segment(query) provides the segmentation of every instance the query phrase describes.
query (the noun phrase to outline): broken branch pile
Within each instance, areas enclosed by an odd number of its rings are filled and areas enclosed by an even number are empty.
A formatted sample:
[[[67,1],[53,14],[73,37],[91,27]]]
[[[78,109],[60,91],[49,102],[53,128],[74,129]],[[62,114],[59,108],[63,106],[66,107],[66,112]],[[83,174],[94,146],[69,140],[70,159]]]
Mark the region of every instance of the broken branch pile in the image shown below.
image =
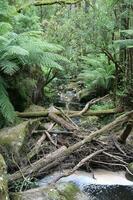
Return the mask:
[[[127,123],[128,127],[130,122],[130,131],[128,131],[127,137],[122,137],[122,135],[119,135],[119,139],[121,138],[126,140],[130,133],[132,124],[131,122],[133,118],[133,111],[127,112],[119,116],[113,121],[107,124],[101,128],[91,132],[91,133],[86,129],[85,129],[78,124],[78,125],[70,118],[71,114],[68,116],[65,111],[53,107],[46,111],[36,112],[17,113],[18,116],[24,118],[41,117],[39,126],[34,129],[30,135],[29,140],[33,141],[29,143],[29,145],[27,141],[27,147],[25,158],[28,161],[23,164],[19,165],[19,168],[12,173],[9,174],[9,184],[17,180],[22,178],[37,177],[47,174],[52,170],[58,170],[58,168],[66,169],[73,167],[68,174],[63,174],[66,176],[72,173],[80,167],[84,168],[86,170],[90,170],[91,166],[116,168],[121,167],[127,168],[127,164],[131,162],[133,158],[132,150],[130,145],[126,146],[120,143],[119,142],[118,137],[115,132],[116,128],[123,129],[122,124]],[[73,117],[81,117],[82,114],[89,113],[88,109],[90,104],[88,103],[82,111],[73,114]],[[121,109],[115,109],[115,112],[101,112],[102,114],[109,113],[121,112]],[[47,129],[45,125],[47,121],[49,125]],[[126,126],[125,132],[128,128]]]

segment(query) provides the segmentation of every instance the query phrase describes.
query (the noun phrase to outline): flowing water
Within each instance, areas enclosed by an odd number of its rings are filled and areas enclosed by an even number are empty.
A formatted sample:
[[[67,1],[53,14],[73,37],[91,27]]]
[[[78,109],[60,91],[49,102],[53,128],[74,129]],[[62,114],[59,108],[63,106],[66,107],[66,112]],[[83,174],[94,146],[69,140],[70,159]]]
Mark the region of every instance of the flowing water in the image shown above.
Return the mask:
[[[133,182],[129,181],[125,178],[125,173],[124,171],[114,172],[99,169],[99,170],[94,171],[94,174],[81,171],[78,171],[71,175],[67,177],[61,179],[60,182],[72,182],[76,184],[80,189],[86,193],[87,193],[88,199],[89,200],[133,200]],[[46,186],[54,180],[54,179],[61,173],[57,172],[49,176],[47,176],[43,179],[39,181],[39,186]]]

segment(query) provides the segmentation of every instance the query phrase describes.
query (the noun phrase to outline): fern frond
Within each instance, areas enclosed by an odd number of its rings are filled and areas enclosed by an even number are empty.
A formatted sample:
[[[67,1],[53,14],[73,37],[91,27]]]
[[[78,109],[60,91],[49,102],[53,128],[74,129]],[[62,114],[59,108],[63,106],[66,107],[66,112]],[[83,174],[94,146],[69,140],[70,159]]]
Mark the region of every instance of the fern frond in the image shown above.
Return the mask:
[[[6,49],[6,52],[3,54],[2,59],[6,57],[13,56],[11,55],[24,56],[28,56],[29,54],[29,52],[23,48],[19,46],[14,46],[16,45],[12,46],[8,46]]]
[[[0,67],[3,72],[7,74],[12,75],[17,71],[19,70],[19,68],[17,64],[17,63],[7,60],[4,60],[0,61]]]
[[[6,33],[11,31],[12,29],[12,28],[11,24],[10,24],[6,22],[0,22],[0,35],[2,35],[6,34]]]
[[[4,86],[4,82],[0,76],[0,111],[4,117],[7,121],[12,123],[15,119],[16,116],[15,113],[14,109],[9,99],[8,95]]]

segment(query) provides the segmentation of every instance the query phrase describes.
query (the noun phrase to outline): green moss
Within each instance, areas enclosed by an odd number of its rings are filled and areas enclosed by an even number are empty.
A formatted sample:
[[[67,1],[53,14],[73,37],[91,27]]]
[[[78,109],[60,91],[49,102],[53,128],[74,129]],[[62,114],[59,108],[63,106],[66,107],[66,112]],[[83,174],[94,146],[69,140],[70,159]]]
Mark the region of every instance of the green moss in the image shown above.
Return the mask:
[[[50,189],[48,193],[48,196],[50,200],[66,200],[65,197],[61,197],[59,193],[56,189]]]
[[[131,181],[133,181],[133,174],[132,176],[133,172],[133,162],[132,162],[128,164],[128,170],[126,172],[126,178]],[[132,173],[129,173],[130,172]]]
[[[79,193],[80,192],[79,188],[74,184],[72,183],[68,183],[66,184],[59,184],[57,187],[57,191],[58,189],[59,194],[66,198],[66,200],[74,200],[78,192]]]

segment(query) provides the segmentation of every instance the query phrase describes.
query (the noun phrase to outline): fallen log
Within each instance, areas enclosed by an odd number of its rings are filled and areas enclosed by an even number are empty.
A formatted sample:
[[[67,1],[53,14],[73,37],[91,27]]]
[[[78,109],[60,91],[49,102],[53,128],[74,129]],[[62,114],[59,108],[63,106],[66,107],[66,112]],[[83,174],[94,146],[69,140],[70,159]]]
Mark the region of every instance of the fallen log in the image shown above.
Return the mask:
[[[130,120],[128,119],[133,118],[133,111],[130,111],[118,117],[112,122],[106,125],[102,128],[101,129],[91,133],[91,134],[84,139],[69,147],[68,148],[64,146],[57,150],[57,151],[50,154],[44,158],[42,158],[31,165],[29,165],[22,169],[20,173],[20,171],[18,171],[13,174],[9,175],[9,182],[11,182],[18,179],[22,178],[22,176],[29,176],[33,174],[36,176],[36,174],[35,173],[41,169],[46,167],[56,160],[57,165],[58,164],[67,156],[68,156],[85,144],[89,142],[96,137],[97,137],[106,132],[106,133],[110,133],[108,132],[119,125],[117,124],[120,124],[124,122]]]
[[[99,98],[93,99],[88,102],[87,103],[83,109],[77,113],[76,114],[76,116],[79,116],[84,115],[92,105],[96,104],[96,103],[101,101],[107,98],[108,96],[109,98],[109,95],[105,95],[105,96]],[[73,115],[70,116],[73,117],[75,116],[75,115],[74,113]]]
[[[124,111],[120,108],[113,108],[115,109],[101,110],[97,111],[93,111],[91,110],[84,113],[80,114],[81,117],[83,115],[88,116],[97,116],[106,115],[120,113]],[[48,117],[49,113],[49,111],[47,110],[43,111],[33,112],[16,112],[16,115],[21,118],[33,118],[44,117]],[[74,117],[79,116],[79,111],[64,111],[65,113],[68,112],[69,117]],[[58,110],[54,111],[53,113],[57,115],[61,115],[61,112]]]
[[[9,174],[8,180],[10,181],[8,182],[14,181],[23,177],[32,175],[34,174],[42,168],[48,165],[58,158],[59,157],[63,156],[62,155],[62,151],[63,153],[67,147],[63,146],[61,148],[56,150],[56,151],[49,154],[45,157],[44,157],[33,163],[27,166],[22,169],[20,170],[22,171],[18,171],[11,175]]]
[[[63,119],[63,118],[60,117],[56,114],[52,112],[50,112],[48,116],[49,116],[49,118],[53,120],[55,122],[60,125],[64,128],[65,128],[70,131],[73,131],[77,129],[77,127],[76,127],[72,124],[71,124]]]
[[[48,110],[44,110],[46,111],[31,112],[16,112],[16,114],[18,117],[25,118],[34,118],[43,117],[47,117],[48,115]]]
[[[94,111],[90,110],[86,112],[82,113],[82,114],[77,111],[71,111],[69,115],[70,117],[85,116],[99,116],[113,114],[119,113],[123,112],[123,109],[119,108],[116,108],[112,109],[104,110]]]

